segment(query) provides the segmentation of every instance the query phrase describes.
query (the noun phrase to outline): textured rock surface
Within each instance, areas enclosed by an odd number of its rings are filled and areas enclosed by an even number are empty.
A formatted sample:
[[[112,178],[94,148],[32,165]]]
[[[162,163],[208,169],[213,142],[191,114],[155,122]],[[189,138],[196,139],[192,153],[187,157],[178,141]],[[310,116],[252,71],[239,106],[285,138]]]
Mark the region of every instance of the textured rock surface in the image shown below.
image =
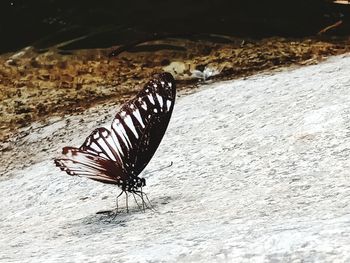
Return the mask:
[[[244,262],[280,261],[285,262],[335,262],[345,262],[350,260],[350,159],[350,57],[335,57],[322,64],[228,82],[211,84],[199,92],[179,99],[166,136],[146,171],[151,171],[174,161],[173,167],[146,175],[147,183],[146,191],[157,210],[141,213],[133,203],[131,214],[122,213],[113,219],[104,215],[95,215],[97,211],[113,207],[117,191],[114,187],[87,180],[67,176],[54,167],[51,159],[55,156],[51,151],[36,163],[22,170],[12,171],[16,175],[0,182],[1,201],[0,206],[0,261],[65,262],[81,261],[102,262],[157,262],[163,260],[171,262],[213,261]],[[80,125],[71,117],[70,125],[64,128],[66,144],[79,145],[90,130],[74,134],[71,130]],[[57,124],[45,133],[57,134],[56,130],[65,126],[63,119],[61,125]],[[90,126],[95,123],[88,113],[84,121],[91,120]],[[32,133],[30,139],[35,141],[36,134]]]

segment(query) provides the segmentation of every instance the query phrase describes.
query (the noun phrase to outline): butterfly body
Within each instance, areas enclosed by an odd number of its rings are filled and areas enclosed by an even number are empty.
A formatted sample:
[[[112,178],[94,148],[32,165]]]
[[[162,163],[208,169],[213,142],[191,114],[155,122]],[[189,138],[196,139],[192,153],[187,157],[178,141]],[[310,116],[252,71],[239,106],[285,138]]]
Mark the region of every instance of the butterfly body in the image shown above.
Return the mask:
[[[161,73],[153,77],[136,96],[125,104],[121,108],[113,120],[110,129],[101,127],[96,129],[88,136],[83,144],[79,148],[71,147],[64,147],[62,153],[62,157],[55,159],[55,164],[63,171],[70,175],[84,177],[104,183],[117,185],[125,192],[138,193],[142,192],[142,187],[146,186],[146,180],[138,176],[150,161],[158,147],[168,126],[174,105],[176,93],[175,82],[171,74],[167,73]]]

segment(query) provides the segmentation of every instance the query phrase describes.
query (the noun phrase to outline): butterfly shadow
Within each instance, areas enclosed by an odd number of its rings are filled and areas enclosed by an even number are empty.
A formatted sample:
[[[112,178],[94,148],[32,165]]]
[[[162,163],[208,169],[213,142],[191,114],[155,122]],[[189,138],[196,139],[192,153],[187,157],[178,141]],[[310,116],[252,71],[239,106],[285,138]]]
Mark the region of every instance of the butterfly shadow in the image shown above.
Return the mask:
[[[148,214],[155,214],[153,215],[164,213],[159,211],[163,205],[164,207],[173,201],[173,197],[169,196],[163,196],[156,199],[157,200],[152,200],[152,204],[155,210],[149,209],[141,210],[139,206],[133,205],[129,207],[129,212],[127,212],[125,207],[119,208],[118,212],[115,210],[99,211],[93,212],[86,216],[71,221],[62,227],[65,229],[73,236],[81,238],[92,235],[101,234],[111,232],[115,232],[119,228],[123,228],[128,226],[128,222],[137,218],[134,218],[140,215],[140,214],[144,214],[148,216],[153,216]]]
[[[138,211],[131,209],[128,213],[121,211],[116,214],[111,212],[111,213],[100,214],[92,213],[84,217],[75,220],[70,222],[62,228],[67,228],[71,235],[78,237],[84,237],[97,234],[101,234],[105,232],[115,231],[116,228],[120,228],[127,227],[129,221],[132,220],[134,213]]]

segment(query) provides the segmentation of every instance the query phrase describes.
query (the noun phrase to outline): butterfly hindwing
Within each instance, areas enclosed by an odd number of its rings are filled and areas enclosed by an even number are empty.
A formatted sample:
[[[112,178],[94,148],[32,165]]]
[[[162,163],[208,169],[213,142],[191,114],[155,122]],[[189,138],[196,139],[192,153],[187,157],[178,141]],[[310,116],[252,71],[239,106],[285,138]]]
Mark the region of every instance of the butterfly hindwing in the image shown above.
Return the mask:
[[[67,174],[74,176],[81,176],[106,183],[115,184],[121,185],[125,179],[122,172],[118,172],[120,170],[113,161],[106,159],[95,154],[84,151],[78,148],[70,147],[64,147],[62,153],[64,157],[55,159],[55,164],[63,171],[67,172]]]

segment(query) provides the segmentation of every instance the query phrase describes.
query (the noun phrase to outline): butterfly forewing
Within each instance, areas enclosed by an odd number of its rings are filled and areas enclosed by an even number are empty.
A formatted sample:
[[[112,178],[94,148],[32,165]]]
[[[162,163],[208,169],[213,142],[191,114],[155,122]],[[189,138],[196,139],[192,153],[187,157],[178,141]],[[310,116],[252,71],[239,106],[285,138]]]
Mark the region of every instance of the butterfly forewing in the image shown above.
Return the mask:
[[[145,167],[151,159],[159,145],[168,125],[174,105],[176,93],[175,83],[173,77],[168,73],[163,73],[155,76],[151,81],[149,81],[136,97],[125,104],[116,115],[113,121],[110,129],[102,128],[98,128],[91,133],[80,148],[66,147],[63,150],[64,157],[55,160],[56,165],[71,175],[85,176],[93,180],[120,185],[130,184],[137,181],[135,178]]]
[[[141,172],[151,159],[159,145],[167,128],[171,115],[175,101],[176,91],[174,80],[169,73],[163,73],[146,84],[145,86],[134,99],[125,104],[115,118],[112,124],[112,129],[116,134],[116,136],[120,136],[125,155],[124,163],[127,170],[132,174],[137,175]]]

